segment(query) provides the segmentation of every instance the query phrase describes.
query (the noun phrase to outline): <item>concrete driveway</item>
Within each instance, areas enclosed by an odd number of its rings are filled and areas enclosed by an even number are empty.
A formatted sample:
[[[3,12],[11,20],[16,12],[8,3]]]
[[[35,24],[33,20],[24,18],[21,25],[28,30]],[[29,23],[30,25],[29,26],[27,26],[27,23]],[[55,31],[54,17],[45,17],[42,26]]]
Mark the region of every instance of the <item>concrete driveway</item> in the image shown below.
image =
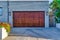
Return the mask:
[[[41,28],[39,29],[27,29],[23,34],[11,33],[9,35],[6,39],[3,40],[60,40],[60,29],[56,28]]]

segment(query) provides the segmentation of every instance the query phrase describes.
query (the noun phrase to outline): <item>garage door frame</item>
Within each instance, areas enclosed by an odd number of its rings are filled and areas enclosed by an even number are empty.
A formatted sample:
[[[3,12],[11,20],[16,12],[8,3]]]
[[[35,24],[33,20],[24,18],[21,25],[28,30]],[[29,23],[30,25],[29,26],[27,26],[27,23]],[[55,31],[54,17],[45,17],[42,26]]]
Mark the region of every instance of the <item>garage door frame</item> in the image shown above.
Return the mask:
[[[43,15],[44,19],[44,28],[45,26],[45,11],[30,11],[33,12],[43,12],[44,16]],[[15,12],[31,12],[29,11],[13,11],[13,15],[14,13]],[[14,22],[13,21],[13,23],[14,23]],[[13,26],[14,26],[14,25],[13,24]],[[39,27],[40,27],[40,26],[39,25]]]

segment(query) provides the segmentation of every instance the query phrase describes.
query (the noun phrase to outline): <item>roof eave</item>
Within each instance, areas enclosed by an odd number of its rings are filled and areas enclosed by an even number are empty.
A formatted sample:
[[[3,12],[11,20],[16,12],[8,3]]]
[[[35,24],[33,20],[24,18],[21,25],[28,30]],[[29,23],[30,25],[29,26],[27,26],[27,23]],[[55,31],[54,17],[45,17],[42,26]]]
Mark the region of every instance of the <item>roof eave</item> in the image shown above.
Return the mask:
[[[0,0],[1,1],[50,1],[48,0]]]

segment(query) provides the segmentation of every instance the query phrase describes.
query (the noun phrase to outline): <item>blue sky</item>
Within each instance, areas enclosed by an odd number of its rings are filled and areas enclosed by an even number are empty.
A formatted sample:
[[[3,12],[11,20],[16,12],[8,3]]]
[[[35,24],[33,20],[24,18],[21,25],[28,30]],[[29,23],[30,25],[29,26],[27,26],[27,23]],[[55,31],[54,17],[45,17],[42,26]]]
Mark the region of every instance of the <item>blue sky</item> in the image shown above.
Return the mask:
[[[49,4],[50,3],[54,0],[49,0]]]

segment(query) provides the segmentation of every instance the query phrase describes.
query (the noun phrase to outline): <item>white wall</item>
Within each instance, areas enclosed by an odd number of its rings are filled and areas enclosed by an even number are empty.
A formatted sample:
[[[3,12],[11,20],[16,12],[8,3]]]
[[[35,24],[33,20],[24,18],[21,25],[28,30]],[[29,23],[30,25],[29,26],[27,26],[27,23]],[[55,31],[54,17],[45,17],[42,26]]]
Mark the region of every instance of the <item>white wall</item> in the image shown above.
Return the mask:
[[[7,22],[8,21],[7,17],[8,19],[8,15],[7,10],[8,12],[7,7],[7,2],[4,2],[0,1],[0,7],[2,7],[2,15],[0,17],[0,22]]]
[[[56,27],[60,29],[60,23],[56,23]]]
[[[45,11],[45,28],[48,28],[49,26],[49,14],[47,12],[49,11]]]
[[[11,16],[9,16],[10,18],[9,22],[11,23],[12,27],[11,32],[15,33],[24,34],[25,31],[27,31],[27,29],[35,29],[39,29],[41,27],[35,27],[37,28],[32,27],[32,28],[31,27],[21,28],[14,28],[13,25],[13,11],[45,11],[45,27],[48,28],[49,26],[49,17],[48,12],[49,4],[48,3],[50,2],[46,1],[48,2],[43,2],[37,1],[39,2],[35,1],[37,2],[28,2],[30,1],[26,2],[20,2],[16,1],[18,2],[11,2],[10,1],[9,6],[10,4],[9,9],[10,7],[9,11],[11,12]],[[28,35],[27,33],[26,35]],[[46,14],[47,14],[47,15],[46,16]]]
[[[11,12],[11,16],[9,16],[9,21],[11,24],[13,28],[13,11],[45,11],[45,20],[45,27],[49,27],[49,15],[47,15],[46,14],[49,14],[47,13],[48,11],[49,4],[48,3],[50,2],[46,1],[48,2],[42,2],[38,1],[40,2],[35,1],[37,2],[30,1],[32,2],[27,1],[29,2],[20,2],[22,1],[18,2],[19,1],[15,2],[9,2],[9,11]],[[47,21],[48,21],[48,22],[47,23]]]
[[[50,19],[48,19],[49,15],[46,15],[46,13],[48,14],[47,12],[49,7],[49,2],[48,1],[35,1],[33,2],[33,1],[31,1],[29,2],[29,1],[28,2],[25,2],[23,1],[23,2],[20,2],[20,1],[14,1],[13,2],[11,1],[11,2],[9,2],[9,11],[11,15],[9,15],[9,22],[11,25],[12,28],[11,28],[11,32],[14,32],[14,33],[24,33],[27,29],[33,29],[34,30],[34,29],[39,29],[40,27],[36,27],[36,28],[33,27],[33,28],[30,27],[30,28],[15,28],[13,27],[13,11],[45,11],[45,27],[49,27],[49,21],[48,20]],[[2,20],[3,22],[6,22],[8,19],[7,18],[8,17],[7,11],[8,12],[7,10],[7,5],[6,4],[7,4],[7,2],[0,2],[0,7],[3,7],[3,15],[2,16],[0,16],[1,21]],[[2,20],[2,18],[4,19]],[[48,21],[48,22],[47,22]]]
[[[5,39],[8,35],[8,33],[7,33],[5,28],[0,28],[0,39]]]

